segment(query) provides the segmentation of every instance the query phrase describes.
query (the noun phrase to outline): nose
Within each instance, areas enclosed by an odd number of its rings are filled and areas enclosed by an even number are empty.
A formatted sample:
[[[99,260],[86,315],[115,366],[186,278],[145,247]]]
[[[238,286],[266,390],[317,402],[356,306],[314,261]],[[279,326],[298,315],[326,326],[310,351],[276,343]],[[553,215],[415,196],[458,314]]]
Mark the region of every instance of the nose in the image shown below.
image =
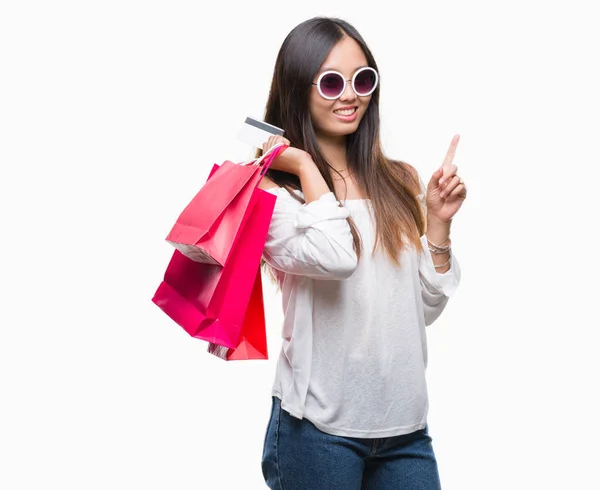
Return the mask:
[[[353,90],[351,81],[350,81],[346,83],[346,85],[345,90],[339,98],[340,101],[351,101],[356,100],[357,96],[354,90]]]

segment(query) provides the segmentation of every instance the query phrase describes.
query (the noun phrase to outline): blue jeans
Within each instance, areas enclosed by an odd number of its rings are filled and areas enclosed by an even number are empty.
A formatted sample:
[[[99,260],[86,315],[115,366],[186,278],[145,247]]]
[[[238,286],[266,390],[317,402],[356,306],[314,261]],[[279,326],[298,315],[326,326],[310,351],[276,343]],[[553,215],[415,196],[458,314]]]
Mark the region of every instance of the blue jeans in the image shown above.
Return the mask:
[[[262,471],[269,489],[288,490],[441,490],[436,460],[427,428],[401,436],[368,439],[330,435],[318,429],[308,419],[299,420],[281,408],[280,399],[274,396],[271,415],[265,436],[262,460]]]

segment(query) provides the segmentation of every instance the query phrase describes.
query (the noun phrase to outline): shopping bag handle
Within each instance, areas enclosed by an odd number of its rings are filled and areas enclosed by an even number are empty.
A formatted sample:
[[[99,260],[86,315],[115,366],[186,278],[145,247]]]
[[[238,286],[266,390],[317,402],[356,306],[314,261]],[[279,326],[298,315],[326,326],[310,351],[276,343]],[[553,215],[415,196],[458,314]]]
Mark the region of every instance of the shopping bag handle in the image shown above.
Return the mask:
[[[284,144],[286,143],[278,143],[269,148],[263,155],[254,160],[254,164],[258,165],[274,150],[285,145],[287,149],[287,145]],[[278,154],[280,153],[279,151]]]
[[[275,158],[290,146],[283,143],[278,143],[270,148],[260,157],[250,161],[246,163],[249,165],[263,166],[262,167],[260,174],[261,178],[266,174],[272,163]]]

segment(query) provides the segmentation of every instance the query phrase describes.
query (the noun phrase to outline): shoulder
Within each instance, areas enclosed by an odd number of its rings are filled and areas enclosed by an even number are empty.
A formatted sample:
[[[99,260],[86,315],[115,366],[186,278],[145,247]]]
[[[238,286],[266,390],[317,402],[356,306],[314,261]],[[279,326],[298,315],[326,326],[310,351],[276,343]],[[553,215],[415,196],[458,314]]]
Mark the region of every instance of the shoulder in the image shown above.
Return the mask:
[[[304,195],[301,190],[293,189],[289,189],[285,187],[279,185],[270,179],[266,176],[264,176],[261,181],[258,185],[258,188],[269,192],[274,194],[278,196],[282,196],[296,202],[298,198],[304,200]],[[292,194],[293,191],[294,197]]]
[[[268,190],[272,189],[277,190],[275,189],[281,188],[278,185],[266,176],[264,176],[260,182],[258,186],[260,189],[264,190]]]
[[[417,180],[419,179],[419,174],[416,168],[410,164],[404,162],[404,166],[405,165],[407,170],[412,177]]]
[[[290,189],[279,185],[265,176],[257,186],[264,191],[274,195],[277,197],[275,208],[279,211],[295,211],[303,205],[304,201],[304,195],[300,190]]]
[[[399,169],[400,173],[400,177],[404,182],[408,184],[409,188],[416,194],[420,194],[423,189],[423,182],[419,173],[417,169],[412,165],[404,161],[398,160],[391,160],[394,166]]]

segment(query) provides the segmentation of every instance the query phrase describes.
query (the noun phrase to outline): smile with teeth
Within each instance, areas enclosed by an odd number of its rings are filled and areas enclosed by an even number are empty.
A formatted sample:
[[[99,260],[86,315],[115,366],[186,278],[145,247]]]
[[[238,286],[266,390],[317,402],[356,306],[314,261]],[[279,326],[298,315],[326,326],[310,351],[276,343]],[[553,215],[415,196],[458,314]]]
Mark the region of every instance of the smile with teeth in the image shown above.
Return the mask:
[[[355,110],[356,112],[356,106],[355,108],[349,109],[339,110],[335,110],[334,113],[344,116],[348,116],[354,114]]]

